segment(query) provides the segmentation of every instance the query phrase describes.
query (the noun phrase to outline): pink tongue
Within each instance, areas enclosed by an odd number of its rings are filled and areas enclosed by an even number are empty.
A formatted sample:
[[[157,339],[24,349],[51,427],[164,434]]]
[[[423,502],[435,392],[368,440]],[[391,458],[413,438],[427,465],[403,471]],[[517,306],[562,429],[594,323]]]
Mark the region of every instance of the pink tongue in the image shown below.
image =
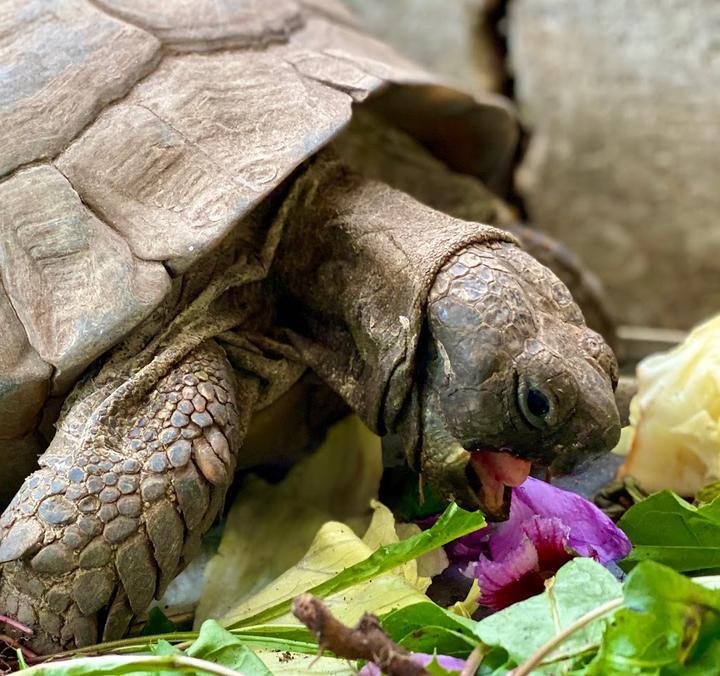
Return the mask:
[[[520,486],[527,478],[531,468],[531,461],[519,459],[505,453],[486,451],[471,452],[470,464],[481,482],[484,507],[491,512],[499,511],[502,506],[505,486]]]

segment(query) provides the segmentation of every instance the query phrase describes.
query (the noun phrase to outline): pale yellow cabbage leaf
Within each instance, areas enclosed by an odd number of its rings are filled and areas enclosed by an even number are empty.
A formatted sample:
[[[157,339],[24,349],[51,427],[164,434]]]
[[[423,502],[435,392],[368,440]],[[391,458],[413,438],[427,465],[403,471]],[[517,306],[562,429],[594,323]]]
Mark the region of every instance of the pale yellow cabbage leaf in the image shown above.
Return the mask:
[[[631,426],[620,441],[629,447],[628,457],[620,473],[634,476],[646,490],[653,491],[668,488],[683,496],[694,496],[700,488],[720,478],[720,315],[693,330],[681,345],[669,352],[651,356],[640,363],[637,370],[638,382],[638,393],[631,402],[630,417]]]
[[[375,512],[367,534],[367,542],[357,536],[348,525],[334,521],[325,523],[320,529],[307,552],[299,562],[267,585],[256,594],[230,610],[220,621],[236,623],[246,618],[252,617],[282,601],[290,599],[332,577],[344,569],[366,559],[377,547],[399,541],[395,531],[393,516],[384,505],[374,502]],[[417,564],[413,561],[367,582],[357,585],[326,598],[325,602],[338,619],[347,624],[355,624],[366,610],[381,614],[406,605],[428,600],[423,592],[429,585],[430,579],[417,576]],[[287,624],[296,621],[289,613],[272,621],[279,624]]]
[[[389,509],[375,500],[382,471],[380,441],[356,418],[350,416],[333,427],[316,453],[298,465],[285,480],[274,486],[256,479],[244,486],[230,512],[218,551],[207,566],[205,586],[196,613],[196,625],[209,618],[237,622],[315,586],[346,568],[365,559],[379,547],[397,542],[418,532],[417,526],[397,524]],[[441,548],[374,579],[327,598],[326,602],[341,621],[354,624],[366,610],[381,614],[404,605],[428,600],[423,592],[430,586],[431,577],[447,567],[447,559]],[[288,614],[275,620],[281,625],[296,621]]]
[[[205,584],[195,615],[198,628],[205,619],[222,617],[260,590],[300,560],[307,551],[321,526],[332,519],[341,519],[353,525],[358,533],[363,533],[372,515],[370,501],[376,497],[382,472],[382,458],[379,438],[367,429],[357,417],[349,416],[329,430],[326,440],[314,454],[297,465],[281,483],[272,486],[257,478],[245,482],[229,513],[218,552],[210,561],[205,574]],[[350,528],[344,526],[351,542],[357,539]]]
[[[318,658],[314,656],[295,653],[287,653],[277,650],[269,650],[255,649],[255,653],[274,675],[285,674],[289,676],[316,676],[320,675],[345,676],[357,676],[357,670],[353,667],[353,663],[347,660],[330,657],[322,657]]]

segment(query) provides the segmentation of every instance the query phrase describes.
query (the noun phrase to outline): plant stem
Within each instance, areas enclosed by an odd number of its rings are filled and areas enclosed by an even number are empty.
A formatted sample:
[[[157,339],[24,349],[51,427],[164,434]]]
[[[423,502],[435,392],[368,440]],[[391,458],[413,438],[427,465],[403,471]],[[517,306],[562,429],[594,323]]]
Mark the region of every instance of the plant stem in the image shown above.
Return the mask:
[[[147,649],[151,644],[161,640],[165,640],[171,643],[176,643],[183,640],[190,641],[195,640],[198,636],[198,632],[174,632],[170,633],[149,636],[140,636],[121,639],[92,645],[82,648],[58,653],[48,656],[55,660],[60,659],[64,659],[76,656],[87,656],[99,653],[104,653],[120,651]]]
[[[124,669],[128,667],[140,670],[147,668],[157,672],[163,669],[174,669],[184,671],[197,671],[222,676],[243,676],[241,672],[201,659],[178,655],[160,656],[129,656],[108,655],[104,656],[76,658],[71,661],[73,667],[99,671],[106,669],[105,673],[129,673]],[[58,662],[45,662],[21,671],[25,675],[42,674],[46,673],[51,674],[55,665],[61,670],[67,662],[62,661]]]
[[[476,673],[487,651],[484,646],[476,646],[468,657],[462,670],[459,676],[474,676]]]
[[[622,597],[607,602],[587,613],[571,624],[551,639],[544,644],[527,660],[511,672],[511,676],[528,676],[543,660],[548,655],[573,634],[594,620],[607,614],[620,607],[624,601]]]

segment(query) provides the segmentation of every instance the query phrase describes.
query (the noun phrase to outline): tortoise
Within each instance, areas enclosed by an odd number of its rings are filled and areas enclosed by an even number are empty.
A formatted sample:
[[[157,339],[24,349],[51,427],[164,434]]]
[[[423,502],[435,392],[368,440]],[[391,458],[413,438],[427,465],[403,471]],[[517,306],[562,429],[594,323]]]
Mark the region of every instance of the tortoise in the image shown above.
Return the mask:
[[[491,188],[501,189],[511,166],[518,129],[511,110],[500,98],[475,99],[445,85],[359,30],[351,15],[333,0],[175,0],[154,4],[140,0],[10,0],[0,17],[6,55],[0,112],[2,235],[0,437],[5,484],[17,492],[0,519],[0,612],[34,628],[31,646],[42,653],[120,637],[188,562],[220,512],[235,470],[259,464],[243,443],[255,413],[266,410],[311,373],[388,442],[388,463],[401,456],[444,496],[501,518],[508,511],[509,487],[525,480],[532,460],[564,468],[613,446],[620,432],[613,392],[618,371],[612,349],[588,326],[565,284],[524,250],[512,232],[485,223],[510,224]],[[35,450],[43,435],[49,440],[34,470]]]

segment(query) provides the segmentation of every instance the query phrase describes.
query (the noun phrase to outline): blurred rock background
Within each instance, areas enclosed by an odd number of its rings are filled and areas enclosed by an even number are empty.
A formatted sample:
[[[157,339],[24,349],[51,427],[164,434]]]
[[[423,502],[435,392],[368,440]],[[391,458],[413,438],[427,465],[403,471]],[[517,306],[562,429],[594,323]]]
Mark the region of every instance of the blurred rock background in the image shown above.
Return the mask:
[[[720,304],[720,2],[714,0],[373,0],[345,0],[372,31],[402,51],[470,91],[494,90],[515,98],[527,136],[515,186],[531,222],[569,245],[601,279],[608,292],[612,309],[620,323],[684,329],[718,311]]]

